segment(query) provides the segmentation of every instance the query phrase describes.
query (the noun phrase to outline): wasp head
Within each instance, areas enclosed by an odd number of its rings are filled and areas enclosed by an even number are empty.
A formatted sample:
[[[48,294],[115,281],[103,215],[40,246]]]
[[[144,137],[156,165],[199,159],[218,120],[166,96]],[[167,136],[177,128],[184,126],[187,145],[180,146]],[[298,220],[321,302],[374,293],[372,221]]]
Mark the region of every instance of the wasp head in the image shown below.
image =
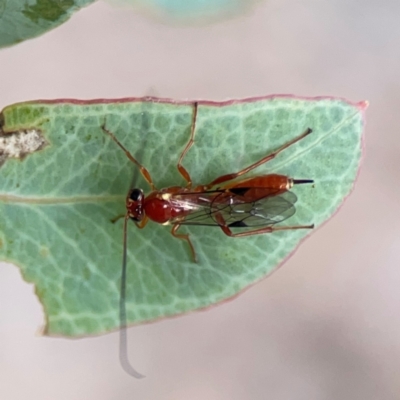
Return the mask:
[[[144,214],[143,206],[144,196],[142,189],[134,188],[129,193],[126,199],[126,208],[130,219],[136,222],[140,222],[143,218]]]

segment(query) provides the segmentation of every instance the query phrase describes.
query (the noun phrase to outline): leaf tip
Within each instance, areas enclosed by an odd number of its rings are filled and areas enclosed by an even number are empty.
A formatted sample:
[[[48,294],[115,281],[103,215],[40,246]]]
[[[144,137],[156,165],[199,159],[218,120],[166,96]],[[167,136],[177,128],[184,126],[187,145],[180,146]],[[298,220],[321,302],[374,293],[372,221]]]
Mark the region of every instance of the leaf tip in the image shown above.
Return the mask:
[[[360,111],[364,111],[368,108],[369,104],[369,101],[365,100],[364,101],[360,101],[357,105],[360,110]]]

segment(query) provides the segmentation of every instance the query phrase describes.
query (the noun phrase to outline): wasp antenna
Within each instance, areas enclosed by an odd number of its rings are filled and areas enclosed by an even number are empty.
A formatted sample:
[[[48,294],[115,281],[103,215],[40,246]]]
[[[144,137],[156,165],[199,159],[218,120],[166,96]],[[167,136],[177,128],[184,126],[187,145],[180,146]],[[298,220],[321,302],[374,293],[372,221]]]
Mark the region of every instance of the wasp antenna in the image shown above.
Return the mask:
[[[121,276],[120,299],[120,308],[119,312],[120,322],[120,344],[119,353],[120,363],[125,372],[134,377],[138,379],[146,377],[145,376],[136,371],[129,361],[128,354],[127,331],[126,303],[126,287],[127,265],[127,229],[128,215],[125,215],[124,221],[123,236],[123,250],[122,271]]]
[[[314,183],[314,181],[313,180],[301,179],[293,179],[293,184],[301,184]]]

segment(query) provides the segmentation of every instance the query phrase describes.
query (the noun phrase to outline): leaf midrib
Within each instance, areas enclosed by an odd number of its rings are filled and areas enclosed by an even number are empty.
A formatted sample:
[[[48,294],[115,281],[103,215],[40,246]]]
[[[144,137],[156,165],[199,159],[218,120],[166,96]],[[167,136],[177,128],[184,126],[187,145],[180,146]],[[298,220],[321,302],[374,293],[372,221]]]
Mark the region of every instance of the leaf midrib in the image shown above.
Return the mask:
[[[96,203],[119,202],[124,202],[126,195],[114,195],[80,196],[56,197],[49,198],[47,197],[36,197],[8,195],[0,192],[0,203],[15,203],[38,204],[46,204],[50,205],[57,204],[85,203]]]

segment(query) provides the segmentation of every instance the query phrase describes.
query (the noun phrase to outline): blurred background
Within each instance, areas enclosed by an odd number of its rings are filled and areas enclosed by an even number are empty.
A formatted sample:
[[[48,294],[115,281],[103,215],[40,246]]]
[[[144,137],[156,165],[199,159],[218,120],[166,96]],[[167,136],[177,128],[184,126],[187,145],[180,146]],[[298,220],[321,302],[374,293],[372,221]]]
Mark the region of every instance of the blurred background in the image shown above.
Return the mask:
[[[65,24],[43,36],[0,51],[0,109],[14,102],[38,99],[71,98],[87,99],[153,95],[178,99],[198,99],[221,100],[282,93],[306,96],[333,95],[355,101],[368,100],[365,159],[355,190],[335,217],[312,235],[282,268],[235,299],[210,310],[129,329],[130,357],[136,368],[148,377],[140,382],[125,374],[118,363],[118,333],[93,338],[74,340],[40,337],[37,333],[44,322],[42,310],[31,285],[24,282],[15,266],[3,264],[0,269],[0,398],[5,400],[28,399],[80,399],[251,400],[272,399],[277,400],[400,399],[400,220],[399,213],[400,191],[400,45],[400,1],[311,1],[270,0],[259,3],[244,15],[203,26],[176,25],[100,1],[78,12]]]

